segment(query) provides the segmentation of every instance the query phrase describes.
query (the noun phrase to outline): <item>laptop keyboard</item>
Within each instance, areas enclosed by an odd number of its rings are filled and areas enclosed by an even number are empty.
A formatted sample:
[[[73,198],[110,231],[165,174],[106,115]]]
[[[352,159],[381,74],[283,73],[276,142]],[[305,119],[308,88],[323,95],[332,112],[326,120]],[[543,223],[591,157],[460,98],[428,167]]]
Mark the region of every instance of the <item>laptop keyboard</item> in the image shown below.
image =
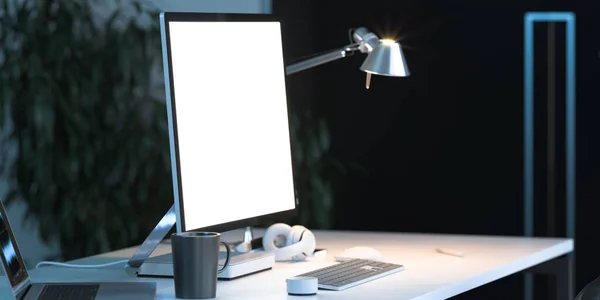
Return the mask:
[[[43,289],[41,294],[38,300],[95,300],[99,287],[99,285],[46,285]]]

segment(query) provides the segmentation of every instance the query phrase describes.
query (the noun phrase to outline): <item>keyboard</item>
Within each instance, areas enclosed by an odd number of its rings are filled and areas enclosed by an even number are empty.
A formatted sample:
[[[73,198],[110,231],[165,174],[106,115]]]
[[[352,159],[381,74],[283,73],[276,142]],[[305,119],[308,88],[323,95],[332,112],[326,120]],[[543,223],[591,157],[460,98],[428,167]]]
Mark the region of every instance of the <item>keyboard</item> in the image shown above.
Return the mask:
[[[404,266],[402,265],[363,259],[352,259],[330,266],[299,275],[300,276],[314,277],[318,278],[318,287],[322,289],[339,291],[389,275],[404,270]]]
[[[58,300],[56,299],[65,300],[91,300],[95,299],[100,285],[87,285],[84,284],[80,285],[45,285],[38,300]]]

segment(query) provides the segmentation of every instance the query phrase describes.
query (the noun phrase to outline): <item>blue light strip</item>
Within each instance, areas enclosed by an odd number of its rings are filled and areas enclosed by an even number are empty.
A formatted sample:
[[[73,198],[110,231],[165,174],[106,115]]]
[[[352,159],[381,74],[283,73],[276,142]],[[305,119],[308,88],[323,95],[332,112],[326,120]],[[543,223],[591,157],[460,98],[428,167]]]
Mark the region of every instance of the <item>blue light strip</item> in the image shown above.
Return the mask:
[[[575,84],[575,15],[570,12],[533,12],[525,14],[524,35],[524,152],[524,231],[526,236],[534,236],[534,114],[534,47],[533,42],[534,22],[566,22],[566,113],[566,180],[566,234],[568,238],[575,239],[575,214],[576,192],[575,176],[576,166],[576,144],[575,135],[576,117]],[[525,299],[532,299],[533,293],[533,278],[530,274],[525,277]],[[571,257],[574,261],[574,253]]]
[[[534,180],[533,163],[534,140],[533,107],[533,65],[534,61],[533,56],[533,23],[530,19],[530,15],[526,13],[525,22],[525,30],[524,68],[524,142],[524,195],[524,234],[527,236],[533,236],[533,224],[534,214],[533,207],[534,197],[533,184]]]
[[[566,157],[566,193],[567,203],[566,207],[567,221],[567,227],[566,229],[567,237],[574,239],[576,234],[575,229],[575,217],[576,213],[575,209],[576,197],[576,110],[575,66],[576,66],[575,56],[576,58],[575,43],[575,17],[572,13],[568,15],[570,16],[567,20],[567,49],[566,53],[567,85],[566,97],[567,101],[566,110]]]

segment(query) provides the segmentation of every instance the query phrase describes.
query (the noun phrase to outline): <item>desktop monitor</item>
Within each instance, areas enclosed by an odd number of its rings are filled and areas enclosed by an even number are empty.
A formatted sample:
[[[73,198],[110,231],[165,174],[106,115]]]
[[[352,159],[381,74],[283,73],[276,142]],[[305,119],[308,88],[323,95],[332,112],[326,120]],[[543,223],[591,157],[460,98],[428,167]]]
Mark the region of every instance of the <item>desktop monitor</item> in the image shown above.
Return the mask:
[[[224,231],[257,224],[262,219],[282,218],[294,213],[297,205],[294,186],[281,29],[281,23],[268,15],[193,13],[167,13],[160,16],[162,42],[175,207],[177,232],[201,230]]]

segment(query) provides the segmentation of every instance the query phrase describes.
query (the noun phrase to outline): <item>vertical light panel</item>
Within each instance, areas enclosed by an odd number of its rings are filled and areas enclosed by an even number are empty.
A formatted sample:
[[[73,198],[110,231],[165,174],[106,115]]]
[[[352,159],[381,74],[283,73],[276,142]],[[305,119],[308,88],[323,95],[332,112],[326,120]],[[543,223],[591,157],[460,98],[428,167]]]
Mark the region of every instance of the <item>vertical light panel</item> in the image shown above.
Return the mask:
[[[566,201],[567,237],[574,238],[575,234],[575,153],[576,149],[575,144],[576,109],[575,96],[575,17],[573,13],[563,12],[537,12],[525,14],[524,55],[524,183],[524,199],[525,221],[524,227],[525,235],[533,236],[534,204],[534,192],[533,188],[534,172],[533,158],[534,152],[534,57],[533,26],[534,22],[566,22],[566,115]]]
[[[576,165],[576,145],[575,135],[576,127],[575,74],[575,15],[570,12],[531,12],[525,14],[524,21],[524,123],[524,167],[523,171],[524,179],[524,232],[526,236],[534,236],[534,22],[566,22],[566,94],[565,117],[566,121],[565,136],[565,158],[566,214],[566,234],[568,238],[575,239],[575,213],[576,191],[575,177]],[[533,278],[529,274],[526,278],[525,293],[527,299],[531,299],[533,294],[532,289]]]

